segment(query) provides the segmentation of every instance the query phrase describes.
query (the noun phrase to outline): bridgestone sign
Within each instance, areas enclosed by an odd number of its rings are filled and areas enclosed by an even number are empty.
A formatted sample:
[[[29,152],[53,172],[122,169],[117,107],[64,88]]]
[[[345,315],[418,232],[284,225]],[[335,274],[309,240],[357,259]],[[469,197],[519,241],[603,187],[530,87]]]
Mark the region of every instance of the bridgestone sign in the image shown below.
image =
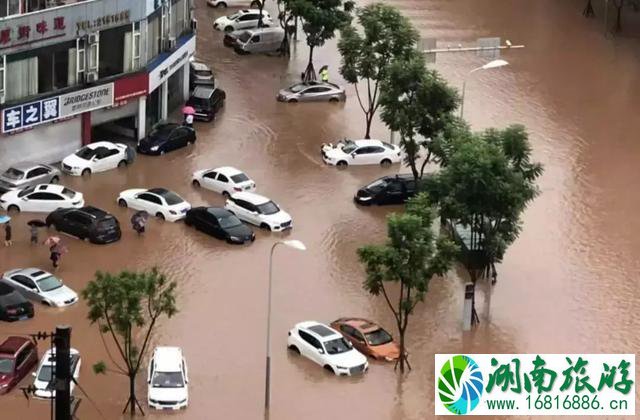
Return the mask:
[[[114,95],[113,83],[94,87],[60,96],[60,117],[62,118],[97,109],[112,106]]]

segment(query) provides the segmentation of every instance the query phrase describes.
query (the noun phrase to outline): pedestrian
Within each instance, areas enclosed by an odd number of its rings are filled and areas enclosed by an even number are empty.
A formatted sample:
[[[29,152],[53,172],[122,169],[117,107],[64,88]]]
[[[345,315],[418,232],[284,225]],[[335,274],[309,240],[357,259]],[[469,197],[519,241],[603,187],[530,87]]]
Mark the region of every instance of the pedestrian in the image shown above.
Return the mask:
[[[5,230],[5,246],[7,247],[12,245],[12,228],[9,221],[7,221],[4,228]]]
[[[35,224],[31,224],[30,226],[29,224],[30,230],[30,243],[33,245],[38,243],[38,228]]]
[[[133,223],[133,228],[137,233],[139,235],[143,234],[145,231],[145,223],[143,219],[141,218],[140,218]]]
[[[58,270],[56,269],[59,267],[59,263],[61,255],[60,249],[59,249],[57,244],[56,244],[50,247],[50,259],[52,262],[54,269]]]
[[[185,114],[184,116],[184,120],[183,125],[189,127],[189,128],[193,128],[193,124],[194,118],[193,114]]]
[[[322,66],[319,72],[320,77],[322,82],[327,83],[329,82],[329,78],[328,65],[323,65],[325,66]]]

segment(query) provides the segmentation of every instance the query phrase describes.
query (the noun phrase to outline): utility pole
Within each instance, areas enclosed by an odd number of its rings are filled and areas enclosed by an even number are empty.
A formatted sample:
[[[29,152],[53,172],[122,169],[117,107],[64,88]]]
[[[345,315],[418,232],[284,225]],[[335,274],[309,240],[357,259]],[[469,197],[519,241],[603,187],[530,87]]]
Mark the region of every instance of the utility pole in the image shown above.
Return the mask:
[[[55,375],[55,420],[71,420],[71,397],[70,388],[71,374],[70,351],[70,343],[71,327],[67,325],[58,325],[56,329],[54,341],[55,343],[55,356],[56,360]]]

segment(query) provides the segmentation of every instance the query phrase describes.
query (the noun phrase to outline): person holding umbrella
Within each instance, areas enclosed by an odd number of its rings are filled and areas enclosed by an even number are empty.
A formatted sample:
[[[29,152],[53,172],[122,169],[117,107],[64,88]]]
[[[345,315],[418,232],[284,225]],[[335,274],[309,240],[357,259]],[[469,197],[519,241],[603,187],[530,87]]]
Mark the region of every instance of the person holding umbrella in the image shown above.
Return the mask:
[[[189,106],[184,106],[182,112],[183,110],[184,120],[183,125],[193,129],[193,125],[195,110],[193,107]]]
[[[12,219],[8,216],[1,216],[0,219],[0,223],[4,223],[5,237],[5,246],[7,247],[12,245],[12,227],[10,224],[10,219]]]
[[[50,236],[45,240],[44,244],[49,247],[50,255],[50,259],[52,262],[53,266],[57,271],[62,254],[67,252],[66,248],[61,242],[60,238],[56,236]]]
[[[46,223],[41,220],[36,219],[32,220],[27,223],[30,229],[30,243],[33,245],[38,243],[38,239],[39,234],[38,232],[38,228],[46,226]]]
[[[148,212],[144,211],[139,211],[134,214],[131,219],[132,226],[135,231],[140,235],[145,232],[145,228],[147,220],[149,216]]]

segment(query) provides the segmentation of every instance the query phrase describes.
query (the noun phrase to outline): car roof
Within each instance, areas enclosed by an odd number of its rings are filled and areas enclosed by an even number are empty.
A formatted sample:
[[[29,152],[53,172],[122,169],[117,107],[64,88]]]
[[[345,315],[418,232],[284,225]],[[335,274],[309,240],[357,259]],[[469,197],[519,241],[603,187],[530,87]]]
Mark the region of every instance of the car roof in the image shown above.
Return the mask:
[[[47,165],[39,163],[37,163],[29,161],[23,161],[25,162],[20,162],[10,165],[9,168],[13,168],[24,172],[37,167],[46,167]]]
[[[194,61],[192,61],[191,64],[194,70],[198,71],[207,70],[212,70],[205,64],[200,62]]]
[[[153,193],[158,195],[163,196],[170,192],[168,189],[164,188],[159,188],[159,187],[157,188],[152,188],[147,190],[147,192]]]
[[[41,191],[45,191],[55,193],[60,193],[60,195],[65,188],[67,188],[63,185],[55,184],[39,184],[34,187],[34,192],[36,191],[40,192]]]
[[[374,331],[380,328],[378,325],[373,322],[366,319],[360,318],[343,318],[338,321],[347,325],[348,325],[364,332]]]
[[[358,147],[369,146],[384,146],[383,142],[379,140],[371,139],[361,139],[357,140],[352,140]]]
[[[315,336],[322,341],[326,340],[333,337],[334,338],[341,337],[341,334],[332,328],[324,324],[320,323],[316,321],[304,321],[296,325],[298,329],[301,329]]]
[[[111,215],[107,212],[101,209],[91,206],[86,206],[75,210],[84,213],[90,216],[91,217],[98,219],[99,218],[104,218]]]
[[[223,166],[225,167],[218,167],[211,170],[223,174],[227,176],[234,176],[240,174],[244,173],[243,172],[236,168],[228,166]]]
[[[14,355],[28,343],[31,341],[25,337],[13,336],[9,336],[4,342],[0,344],[0,354],[7,355]]]
[[[86,145],[86,147],[88,147],[92,149],[96,149],[101,147],[114,148],[118,148],[118,144],[112,142],[106,141],[97,141],[99,142],[94,142]]]
[[[36,280],[41,278],[50,276],[51,274],[45,271],[38,268],[26,268],[22,269],[15,269],[5,273],[12,276],[18,274],[26,276],[32,279]]]
[[[217,218],[223,218],[227,217],[232,214],[232,213],[225,209],[216,207],[203,207],[205,206],[201,207],[200,208],[216,217]]]
[[[272,200],[258,194],[242,191],[244,192],[239,192],[232,194],[232,198],[246,201],[252,204],[257,205],[263,204]]]
[[[182,358],[182,350],[178,347],[168,347],[160,346],[155,348],[153,357],[154,363],[154,370],[162,372],[176,372],[181,370]]]
[[[242,15],[246,14],[255,13],[260,13],[260,10],[258,9],[242,9],[237,12]],[[262,15],[268,15],[268,13],[267,11],[263,9],[262,13],[264,14]]]

